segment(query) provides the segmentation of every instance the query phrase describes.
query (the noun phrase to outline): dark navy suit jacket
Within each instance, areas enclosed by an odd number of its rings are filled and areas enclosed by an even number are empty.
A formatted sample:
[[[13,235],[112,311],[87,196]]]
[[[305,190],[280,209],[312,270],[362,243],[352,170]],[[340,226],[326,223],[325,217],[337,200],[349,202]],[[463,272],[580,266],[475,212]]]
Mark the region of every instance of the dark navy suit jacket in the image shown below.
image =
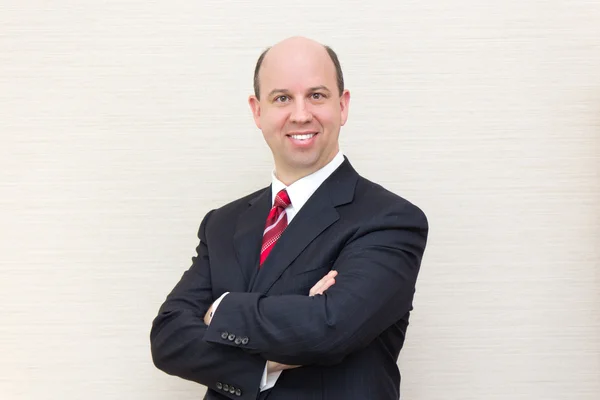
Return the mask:
[[[346,158],[343,163],[317,190],[293,219],[259,270],[258,263],[264,225],[271,206],[271,187],[266,188],[208,213],[201,223],[198,235],[200,240],[192,264],[166,299],[153,322],[151,333],[151,351],[155,365],[167,373],[208,386],[205,399],[265,399],[271,400],[316,399],[398,399],[400,395],[400,377],[397,360],[404,341],[419,271],[427,240],[428,222],[423,212],[415,205],[357,174]],[[259,393],[259,385],[267,360],[303,367],[284,371],[273,389]],[[337,282],[322,295],[308,296],[310,288],[332,269],[338,270]],[[212,303],[225,292],[231,292],[222,301],[209,326],[203,322],[204,315]]]

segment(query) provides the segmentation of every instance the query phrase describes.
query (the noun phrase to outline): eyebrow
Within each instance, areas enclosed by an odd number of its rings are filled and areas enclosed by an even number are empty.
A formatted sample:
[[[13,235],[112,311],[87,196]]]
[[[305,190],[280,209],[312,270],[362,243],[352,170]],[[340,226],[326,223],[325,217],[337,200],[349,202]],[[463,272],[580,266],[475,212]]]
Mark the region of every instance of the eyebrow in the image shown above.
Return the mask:
[[[307,90],[311,92],[322,90],[329,92],[331,91],[324,85],[320,85],[318,86],[312,87]],[[285,89],[274,89],[269,93],[268,97],[270,97],[277,93],[289,94],[290,92],[289,90]]]

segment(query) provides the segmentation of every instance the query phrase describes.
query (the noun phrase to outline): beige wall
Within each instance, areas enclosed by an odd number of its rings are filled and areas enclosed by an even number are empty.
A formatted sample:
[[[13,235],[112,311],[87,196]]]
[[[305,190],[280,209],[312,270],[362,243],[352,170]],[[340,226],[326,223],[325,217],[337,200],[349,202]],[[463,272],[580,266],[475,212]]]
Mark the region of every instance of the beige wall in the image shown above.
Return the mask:
[[[151,363],[148,338],[151,321],[164,297],[191,262],[199,223],[206,211],[269,183],[270,153],[252,122],[247,103],[254,61],[263,47],[289,35],[304,34],[334,46],[341,58],[352,97],[349,122],[343,130],[342,147],[358,170],[424,208],[432,226],[405,350],[401,358],[404,398],[421,400],[566,399],[600,399],[600,1],[499,1],[420,2],[306,1],[297,3],[242,1],[3,1],[0,7],[0,396],[2,400],[45,399],[199,399],[204,388],[158,372]]]

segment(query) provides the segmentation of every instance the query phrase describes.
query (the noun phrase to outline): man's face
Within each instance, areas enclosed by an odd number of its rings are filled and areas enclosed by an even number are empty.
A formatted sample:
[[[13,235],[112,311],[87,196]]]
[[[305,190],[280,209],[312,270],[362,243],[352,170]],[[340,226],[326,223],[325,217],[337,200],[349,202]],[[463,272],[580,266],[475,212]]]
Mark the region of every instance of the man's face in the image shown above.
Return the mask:
[[[346,123],[350,96],[347,90],[340,96],[336,81],[335,68],[325,49],[321,45],[297,43],[293,43],[287,46],[274,47],[267,53],[259,74],[260,88],[260,101],[253,96],[249,100],[257,127],[262,130],[265,139],[273,154],[278,178],[287,184],[316,171],[332,160],[339,150],[338,140],[340,128]]]

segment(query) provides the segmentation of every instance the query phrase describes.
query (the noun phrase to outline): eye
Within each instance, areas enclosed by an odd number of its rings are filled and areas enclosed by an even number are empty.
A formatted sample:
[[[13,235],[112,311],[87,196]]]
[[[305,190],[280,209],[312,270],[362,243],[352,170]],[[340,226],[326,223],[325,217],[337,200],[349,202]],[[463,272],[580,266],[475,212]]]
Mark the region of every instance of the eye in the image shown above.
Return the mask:
[[[276,102],[283,103],[281,102],[285,102],[290,99],[289,98],[289,97],[285,95],[279,95],[281,96],[277,96],[274,100]]]
[[[321,93],[313,93],[311,96],[312,99],[315,100],[320,100],[326,97]]]

